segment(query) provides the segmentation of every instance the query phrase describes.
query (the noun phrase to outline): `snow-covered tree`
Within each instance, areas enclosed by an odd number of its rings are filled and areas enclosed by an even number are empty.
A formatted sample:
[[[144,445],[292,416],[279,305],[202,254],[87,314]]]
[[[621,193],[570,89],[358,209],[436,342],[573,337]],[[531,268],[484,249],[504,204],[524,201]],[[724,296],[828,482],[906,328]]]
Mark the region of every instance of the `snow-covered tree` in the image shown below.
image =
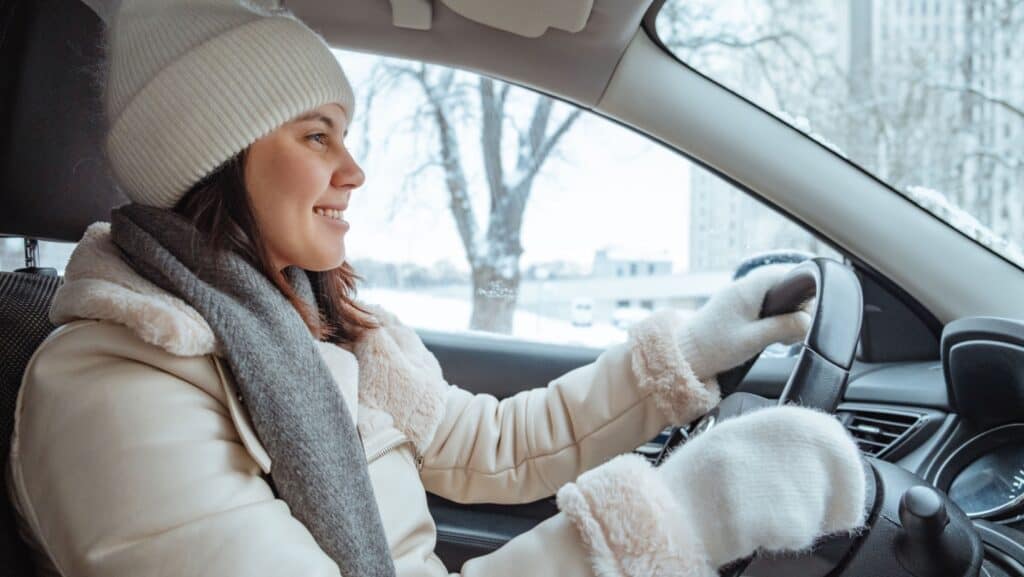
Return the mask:
[[[471,271],[473,299],[470,329],[511,334],[520,281],[521,235],[524,214],[538,174],[581,114],[581,110],[558,104],[547,96],[530,93],[483,76],[477,76],[442,67],[384,61],[375,72],[369,99],[370,106],[376,93],[410,86],[419,92],[421,104],[413,116],[415,131],[429,131],[435,141],[425,162],[410,173],[417,176],[432,168],[442,171],[450,209]],[[466,166],[470,157],[462,152],[469,146],[478,146],[485,179],[486,195],[476,194]],[[477,201],[486,197],[486,207]],[[515,91],[516,103],[510,96]]]

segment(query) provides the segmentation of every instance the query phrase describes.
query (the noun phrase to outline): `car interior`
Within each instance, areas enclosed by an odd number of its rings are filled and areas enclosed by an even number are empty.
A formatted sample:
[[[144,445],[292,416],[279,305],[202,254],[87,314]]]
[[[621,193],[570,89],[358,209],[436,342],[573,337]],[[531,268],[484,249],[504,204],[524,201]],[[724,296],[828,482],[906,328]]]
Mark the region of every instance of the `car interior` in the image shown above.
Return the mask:
[[[817,296],[813,329],[796,356],[762,356],[721,380],[734,395],[698,423],[667,430],[636,451],[657,463],[672,447],[750,405],[791,401],[831,410],[853,435],[870,466],[869,530],[862,535],[826,541],[813,551],[790,557],[758,558],[732,569],[734,575],[851,576],[1024,576],[1024,319],[1024,270],[937,219],[875,177],[754,104],[682,63],[661,45],[652,27],[659,0],[579,0],[558,8],[528,2],[503,12],[486,2],[399,0],[288,0],[282,4],[336,47],[441,64],[492,76],[590,110],[666,146],[772,206],[836,248],[845,262],[817,259],[801,264],[787,285],[774,292],[778,311],[807,296]],[[0,236],[25,238],[26,267],[0,274],[0,448],[9,446],[15,400],[28,357],[52,329],[46,308],[62,280],[55,269],[37,266],[35,241],[76,242],[90,223],[108,219],[110,209],[126,202],[103,161],[101,90],[93,73],[101,63],[102,20],[81,0],[3,0],[0,4]],[[595,360],[600,349],[481,338],[419,329],[423,342],[437,356],[448,382],[502,398],[546,383],[567,371]],[[524,505],[465,505],[430,496],[430,507],[438,528],[438,554],[449,568],[493,550],[557,512],[553,498]],[[34,574],[7,503],[0,510],[0,574],[18,577]]]

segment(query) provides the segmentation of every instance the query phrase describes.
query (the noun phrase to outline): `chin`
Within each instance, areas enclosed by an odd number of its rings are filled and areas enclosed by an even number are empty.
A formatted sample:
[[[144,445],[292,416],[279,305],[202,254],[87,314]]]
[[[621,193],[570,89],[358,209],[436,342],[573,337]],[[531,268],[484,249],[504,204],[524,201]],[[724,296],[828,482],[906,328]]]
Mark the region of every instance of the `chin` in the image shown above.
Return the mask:
[[[333,258],[318,259],[314,262],[308,263],[301,267],[306,270],[316,272],[326,271],[335,269],[343,265],[346,259],[344,254]]]

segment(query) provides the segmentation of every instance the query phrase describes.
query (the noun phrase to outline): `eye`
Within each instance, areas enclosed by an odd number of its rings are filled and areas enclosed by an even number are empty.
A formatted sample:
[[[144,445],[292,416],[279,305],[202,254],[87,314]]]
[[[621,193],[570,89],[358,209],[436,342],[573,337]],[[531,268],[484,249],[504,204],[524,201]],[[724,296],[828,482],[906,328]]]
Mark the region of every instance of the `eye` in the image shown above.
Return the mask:
[[[306,137],[308,139],[313,139],[315,140],[319,138],[323,138],[324,139],[328,138],[328,135],[324,133],[315,133],[317,134],[313,134]],[[326,142],[325,141],[317,140],[321,145],[322,144],[326,144]]]

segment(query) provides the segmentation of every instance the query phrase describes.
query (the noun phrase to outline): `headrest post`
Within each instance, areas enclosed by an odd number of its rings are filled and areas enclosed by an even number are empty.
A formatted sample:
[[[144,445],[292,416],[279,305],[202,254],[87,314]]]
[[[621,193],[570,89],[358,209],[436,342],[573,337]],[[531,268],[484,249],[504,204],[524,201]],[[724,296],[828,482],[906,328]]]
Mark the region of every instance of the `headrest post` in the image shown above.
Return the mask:
[[[24,240],[24,248],[25,268],[36,268],[38,261],[38,241],[33,238],[26,237]]]
[[[39,250],[38,241],[34,238],[25,237],[24,241],[25,249],[25,268],[16,269],[14,272],[34,274],[49,276],[58,276],[58,272],[55,268],[49,267],[37,267]]]

